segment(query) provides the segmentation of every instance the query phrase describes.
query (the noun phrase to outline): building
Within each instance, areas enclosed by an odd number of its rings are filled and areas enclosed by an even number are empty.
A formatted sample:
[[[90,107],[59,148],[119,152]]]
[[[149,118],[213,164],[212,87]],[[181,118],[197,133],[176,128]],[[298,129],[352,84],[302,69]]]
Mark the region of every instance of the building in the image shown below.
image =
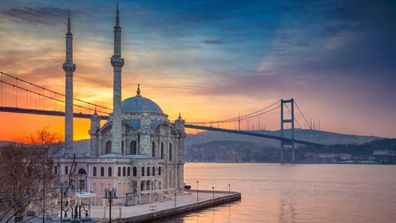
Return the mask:
[[[161,108],[153,101],[143,96],[138,85],[136,96],[130,97],[121,101],[121,79],[124,60],[121,56],[121,31],[118,2],[114,30],[114,54],[110,61],[113,68],[114,83],[113,88],[113,112],[105,124],[100,127],[100,119],[96,112],[92,115],[90,133],[90,146],[89,151],[78,152],[73,146],[72,136],[73,116],[73,72],[77,69],[73,61],[72,35],[69,14],[66,38],[66,59],[63,67],[66,74],[65,152],[55,158],[54,170],[60,180],[70,185],[69,191],[76,196],[96,197],[93,201],[97,203],[103,200],[105,188],[117,190],[118,202],[133,205],[163,200],[165,195],[184,191],[184,140],[185,136],[184,121],[180,116],[173,124]]]

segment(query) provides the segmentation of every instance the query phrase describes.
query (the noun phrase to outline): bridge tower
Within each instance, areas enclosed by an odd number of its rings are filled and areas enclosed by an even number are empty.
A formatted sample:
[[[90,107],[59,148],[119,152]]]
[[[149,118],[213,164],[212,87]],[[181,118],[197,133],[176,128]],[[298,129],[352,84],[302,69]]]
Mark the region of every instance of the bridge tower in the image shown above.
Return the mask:
[[[114,53],[112,57],[110,62],[113,67],[113,103],[112,132],[112,153],[117,154],[122,154],[121,142],[122,132],[122,122],[121,99],[121,90],[122,86],[121,81],[121,76],[122,68],[124,64],[124,60],[121,56],[121,31],[119,15],[119,5],[117,0],[116,15],[116,22],[114,28]]]
[[[73,62],[73,34],[71,33],[70,16],[70,12],[68,12],[68,21],[66,37],[66,55],[65,62],[63,65],[63,69],[65,72],[66,79],[65,90],[65,153],[70,155],[73,151],[73,73],[77,67]]]
[[[284,137],[285,133],[285,125],[290,123],[291,127],[291,139],[293,140],[295,139],[294,126],[294,98],[288,99],[290,100],[281,99],[281,113],[280,117],[281,125],[281,136]],[[280,157],[280,161],[281,163],[285,162],[285,156],[286,146],[290,145],[291,147],[291,162],[294,163],[295,161],[295,152],[294,141],[288,141],[282,140],[281,143]],[[284,106],[286,105],[287,107],[287,104],[290,104],[290,118],[285,117],[284,110]]]

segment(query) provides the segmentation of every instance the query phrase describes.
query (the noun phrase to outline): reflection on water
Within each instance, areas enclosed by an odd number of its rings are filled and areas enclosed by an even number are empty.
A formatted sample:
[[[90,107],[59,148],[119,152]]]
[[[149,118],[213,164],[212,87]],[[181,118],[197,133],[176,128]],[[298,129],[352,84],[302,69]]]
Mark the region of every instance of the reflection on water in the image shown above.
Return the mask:
[[[242,200],[237,202],[181,216],[159,221],[169,223],[215,223],[285,222],[305,222],[309,223],[326,222],[395,222],[396,216],[396,166],[364,165],[327,165],[323,164],[295,165],[265,164],[226,164],[204,163],[188,163],[185,167],[185,181],[195,189],[197,180],[199,180],[199,189],[210,189],[213,185],[216,190],[228,190],[228,184],[231,184],[231,190],[242,192]]]

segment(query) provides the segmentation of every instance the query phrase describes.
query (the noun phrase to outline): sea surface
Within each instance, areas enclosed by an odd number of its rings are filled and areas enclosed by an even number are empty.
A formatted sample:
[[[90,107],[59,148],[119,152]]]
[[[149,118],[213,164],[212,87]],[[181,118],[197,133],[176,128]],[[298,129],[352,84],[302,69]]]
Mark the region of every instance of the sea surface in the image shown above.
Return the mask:
[[[371,222],[392,223],[396,222],[396,165],[359,165],[347,164],[343,165],[327,164],[278,164],[189,163],[185,164],[185,182],[195,189],[199,180],[198,189],[211,189],[212,185],[217,190],[228,190],[229,183],[232,191],[238,191],[242,193],[241,201],[193,213],[162,220],[156,222],[175,223],[232,223],[277,222],[319,223],[324,222],[354,222],[358,223]]]

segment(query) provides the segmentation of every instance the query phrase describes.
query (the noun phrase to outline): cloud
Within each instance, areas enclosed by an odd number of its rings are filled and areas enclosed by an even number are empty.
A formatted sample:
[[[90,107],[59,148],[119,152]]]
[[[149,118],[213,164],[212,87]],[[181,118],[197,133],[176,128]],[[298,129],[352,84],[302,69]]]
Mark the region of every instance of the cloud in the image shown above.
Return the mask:
[[[4,10],[1,11],[1,13],[10,17],[28,22],[34,23],[45,24],[56,24],[59,19],[65,20],[64,19],[67,14],[68,10],[60,8],[54,7],[43,7],[35,8],[29,7],[25,7],[23,8],[12,8]]]
[[[226,42],[225,40],[221,39],[209,39],[201,41],[205,44],[210,45],[225,44]]]

